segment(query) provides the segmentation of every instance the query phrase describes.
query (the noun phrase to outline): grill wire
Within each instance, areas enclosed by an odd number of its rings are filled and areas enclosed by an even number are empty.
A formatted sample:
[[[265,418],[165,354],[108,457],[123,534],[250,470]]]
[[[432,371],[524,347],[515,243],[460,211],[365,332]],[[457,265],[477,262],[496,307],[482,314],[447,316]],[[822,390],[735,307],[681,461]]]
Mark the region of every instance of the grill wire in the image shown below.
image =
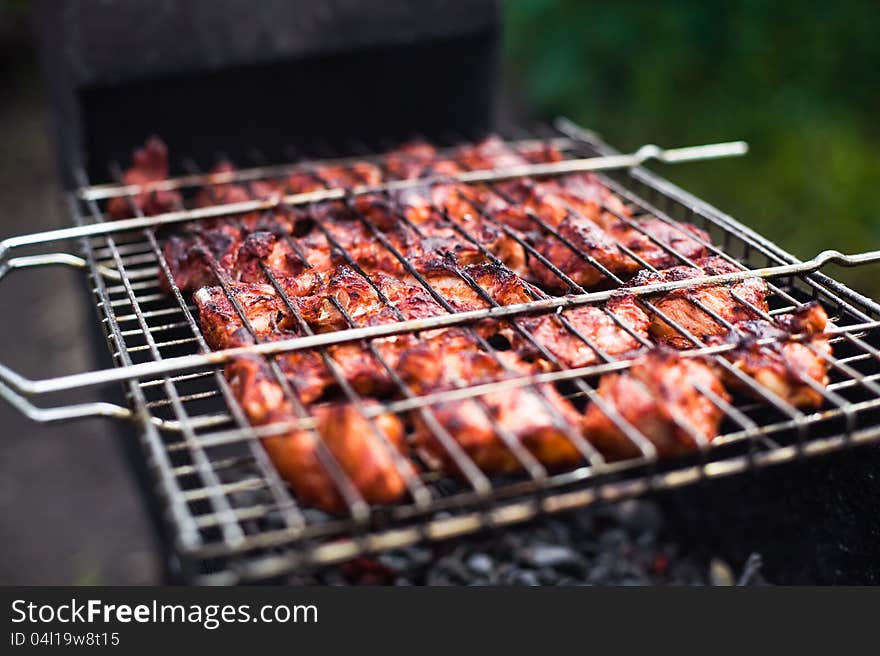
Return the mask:
[[[399,392],[398,399],[367,406],[323,349],[318,350],[347,400],[372,421],[381,412],[418,411],[464,474],[455,480],[435,472],[406,476],[409,501],[388,507],[370,507],[324,447],[322,461],[345,501],[346,513],[337,517],[300,505],[281,479],[261,446],[259,438],[291,430],[291,424],[251,427],[219,366],[142,378],[126,382],[127,398],[140,420],[142,441],[188,577],[203,583],[230,583],[279,577],[295,568],[343,561],[361,553],[405,546],[427,539],[445,539],[598,502],[606,502],[816,454],[875,439],[880,397],[878,321],[880,308],[820,273],[769,280],[771,317],[789,311],[805,301],[820,300],[838,330],[831,339],[835,354],[827,356],[831,383],[813,388],[826,400],[821,411],[800,411],[744,375],[739,377],[763,402],[739,398],[730,403],[701,389],[725,415],[719,436],[692,456],[659,461],[649,441],[634,430],[626,432],[642,453],[638,458],[610,464],[559,415],[553,417],[585,458],[581,468],[559,474],[548,472],[513,435],[498,434],[522,466],[523,475],[488,478],[432,415],[432,407],[443,398],[479,398],[479,394],[520,384],[541,397],[541,382],[567,380],[565,396],[576,401],[591,400],[612,416],[616,411],[595,394],[599,374],[629,365],[601,352],[569,324],[565,327],[597,351],[600,363],[571,372],[536,340],[531,341],[560,371],[419,397],[400,380],[369,340],[363,340],[373,357],[388,370]],[[159,289],[160,276],[173,280],[155,229],[91,238],[81,244],[90,268],[95,302],[116,364],[123,366],[210,351],[200,330],[194,308],[174,284],[170,295]],[[638,218],[654,217],[673,225],[684,220],[710,233],[710,243],[688,234],[714,254],[744,269],[793,263],[794,258],[730,218],[645,170],[637,168],[599,174],[598,178],[634,212],[631,218],[603,206],[685,265],[693,262],[639,227]],[[563,123],[564,134],[546,127],[511,137],[551,139],[566,146],[565,156],[587,157],[615,152],[589,134]],[[474,209],[564,280],[572,293],[586,293],[527,243],[474,202]],[[357,217],[441,305],[451,309],[367,217]],[[79,225],[104,220],[99,202],[71,195],[71,208]],[[269,355],[267,360],[302,421],[320,439],[308,412]],[[706,345],[652,305],[647,296],[639,300],[700,349]],[[214,262],[216,277],[247,327],[245,315]],[[264,265],[266,276],[293,313],[296,306]],[[584,252],[579,255],[618,285],[624,282]],[[372,287],[373,283],[338,242],[333,244]],[[738,374],[720,354],[707,355],[719,366]],[[513,317],[509,321],[527,341],[533,337]],[[535,224],[552,235],[556,230],[531,213]],[[489,305],[496,301],[472,281],[468,281]],[[470,237],[447,216],[448,225],[466,239]],[[99,274],[108,269],[120,274],[117,282]],[[201,172],[190,161],[188,170],[197,181]],[[336,306],[353,328],[358,326],[341,306]],[[716,321],[735,329],[705,306]],[[647,345],[612,314],[607,315]],[[470,238],[489,260],[495,257]],[[407,222],[401,207],[396,206],[398,219]],[[617,244],[637,261],[640,256]]]

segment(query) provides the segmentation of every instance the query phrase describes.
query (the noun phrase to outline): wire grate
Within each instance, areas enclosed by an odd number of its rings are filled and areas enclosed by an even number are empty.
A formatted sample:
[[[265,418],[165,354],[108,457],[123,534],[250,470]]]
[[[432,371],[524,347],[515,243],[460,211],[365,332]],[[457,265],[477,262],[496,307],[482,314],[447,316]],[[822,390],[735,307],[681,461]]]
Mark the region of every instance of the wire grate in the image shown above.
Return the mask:
[[[832,355],[821,354],[829,366],[830,384],[814,388],[824,401],[820,411],[799,409],[737,370],[723,357],[724,349],[691,334],[654,304],[652,295],[638,296],[640,304],[663,319],[691,343],[688,351],[709,358],[750,390],[728,401],[707,389],[700,390],[724,416],[719,435],[710,443],[684,424],[700,448],[690,455],[660,460],[653,445],[596,392],[600,375],[628,369],[632,360],[608,354],[568,320],[569,298],[592,293],[561,270],[521,233],[498,221],[484,202],[470,199],[473,212],[550,270],[562,291],[529,300],[560,303],[541,309],[558,317],[565,330],[597,354],[594,364],[569,367],[530,331],[523,319],[541,313],[523,312],[498,318],[553,365],[552,370],[525,375],[508,371],[500,380],[423,393],[398,377],[378,346],[388,333],[356,340],[389,377],[396,393],[375,401],[358,392],[334,359],[333,350],[347,338],[313,347],[334,379],[337,395],[355,407],[377,439],[388,441],[378,423],[388,413],[407,417],[416,412],[455,463],[462,476],[449,476],[427,467],[415,471],[398,455],[393,463],[406,481],[407,500],[389,506],[369,505],[321,440],[313,411],[287,379],[271,349],[260,353],[295,411],[293,420],[253,426],[224,374],[222,360],[179,370],[173,366],[127,379],[126,390],[180,550],[193,576],[207,583],[279,577],[293,568],[341,561],[363,552],[462,535],[489,526],[503,526],[536,516],[726,475],[876,439],[879,411],[880,308],[820,273],[769,276],[769,314],[752,305],[753,312],[775,317],[814,299],[822,303],[833,323]],[[115,362],[123,367],[209,353],[194,304],[172,283],[170,293],[159,282],[173,277],[162,249],[165,236],[154,226],[139,232],[113,233],[81,240],[90,271],[96,304]],[[794,258],[732,219],[639,167],[596,174],[628,210],[605,202],[602,207],[680,265],[694,265],[692,258],[644,227],[640,221],[649,217],[668,225],[671,235],[681,234],[683,221],[707,231],[709,239],[687,235],[743,272],[796,263]],[[458,444],[436,414],[442,404],[470,399],[488,417],[487,394],[525,389],[581,456],[581,465],[559,472],[547,467],[502,426],[496,425],[498,436],[518,464],[519,473],[489,477]],[[319,458],[343,500],[344,513],[330,514],[302,505],[285,485],[260,442],[262,438],[288,433],[293,427],[311,431],[319,443]],[[558,391],[579,409],[593,402],[632,440],[640,455],[623,461],[609,462],[556,408],[548,395]],[[383,252],[434,299],[469,336],[506,368],[502,353],[479,330],[479,321],[456,319],[460,313],[350,197],[341,200]],[[202,173],[192,163],[186,176],[163,183],[168,189],[194,190],[233,181],[248,185],[297,173],[310,175],[332,190],[335,181],[322,178],[320,164],[314,162],[276,167],[260,166],[221,176]],[[615,154],[606,145],[566,123],[561,132],[544,130],[514,143],[529,147],[547,139],[571,158]],[[90,186],[83,179],[83,190],[70,201],[79,225],[104,221],[101,198],[123,193],[136,217],[143,217],[133,199],[138,189],[116,185]],[[308,206],[314,226],[400,320],[406,319],[315,212],[317,202]],[[619,287],[625,280],[532,211],[527,217],[537,231],[552,236]],[[504,262],[444,211],[448,229],[488,262]],[[259,341],[219,262],[211,262],[214,276],[246,328]],[[314,333],[270,269],[262,271],[307,338]],[[385,190],[379,194],[401,224],[418,236],[419,226],[409,220],[399,196]],[[506,310],[478,281],[465,275],[464,281],[489,309]],[[515,203],[505,186],[489,180],[489,201]],[[647,347],[651,343],[600,304],[613,324]],[[349,331],[365,327],[338,302],[335,307]],[[616,244],[643,269],[655,268],[637,252],[620,243]],[[737,328],[703,305],[702,310],[734,332]],[[342,165],[377,158],[327,160]]]

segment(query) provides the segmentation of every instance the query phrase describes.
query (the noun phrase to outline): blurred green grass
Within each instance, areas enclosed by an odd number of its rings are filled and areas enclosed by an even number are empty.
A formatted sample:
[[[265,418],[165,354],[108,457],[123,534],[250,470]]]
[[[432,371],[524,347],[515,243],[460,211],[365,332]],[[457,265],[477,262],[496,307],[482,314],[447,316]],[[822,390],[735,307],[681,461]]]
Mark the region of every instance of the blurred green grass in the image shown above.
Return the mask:
[[[506,62],[530,104],[544,115],[564,115],[599,132],[611,143],[625,150],[649,142],[672,146],[745,138],[752,145],[749,156],[736,160],[673,166],[655,165],[656,170],[753,227],[800,257],[809,257],[826,247],[852,252],[880,248],[880,212],[877,207],[880,183],[880,5],[875,1],[725,2],[686,0],[673,3],[636,2],[614,3],[585,0],[517,0],[504,3]],[[880,297],[880,268],[875,266],[833,272],[860,290]]]

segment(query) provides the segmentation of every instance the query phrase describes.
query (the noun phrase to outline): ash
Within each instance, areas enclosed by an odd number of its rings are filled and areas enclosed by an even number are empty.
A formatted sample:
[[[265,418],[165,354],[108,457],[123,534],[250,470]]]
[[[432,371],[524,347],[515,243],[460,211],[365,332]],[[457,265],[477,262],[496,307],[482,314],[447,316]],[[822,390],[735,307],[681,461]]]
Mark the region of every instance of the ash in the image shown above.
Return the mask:
[[[428,545],[421,545],[358,558],[335,567],[297,576],[292,582],[300,584],[351,585],[578,585],[760,585],[768,583],[761,574],[761,556],[755,553],[737,569],[720,558],[687,550],[664,535],[663,517],[655,503],[643,500],[633,500],[607,507],[590,509],[563,516],[548,518],[524,526],[484,533],[470,538]]]

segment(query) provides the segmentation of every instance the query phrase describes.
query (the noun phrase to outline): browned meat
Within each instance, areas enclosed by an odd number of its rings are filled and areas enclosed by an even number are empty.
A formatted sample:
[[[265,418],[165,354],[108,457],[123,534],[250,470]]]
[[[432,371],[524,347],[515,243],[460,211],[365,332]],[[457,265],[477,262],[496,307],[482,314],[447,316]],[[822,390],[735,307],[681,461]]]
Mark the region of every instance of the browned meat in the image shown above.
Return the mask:
[[[221,162],[210,170],[209,184],[201,189],[195,197],[195,206],[201,207],[242,202],[256,198],[267,198],[279,190],[279,186],[265,181],[255,181],[249,185],[236,183],[222,182],[235,172],[235,167],[227,162]]]
[[[356,326],[391,323],[399,320],[399,315],[381,299],[369,281],[348,266],[340,266],[323,286],[302,302],[301,308],[302,316],[317,332],[347,329],[350,325],[331,299],[335,300],[350,317]],[[393,303],[399,313],[406,319],[422,318],[443,313],[443,309],[431,298],[423,288],[399,280],[381,272],[375,272],[371,279],[387,299]]]
[[[214,176],[214,181],[200,190],[195,199],[195,207],[206,207],[237,203],[258,199],[267,199],[281,194],[283,190],[278,182],[259,180],[245,184],[222,182],[231,174],[235,172],[235,167],[229,163],[223,162],[212,168],[210,174]],[[262,224],[271,224],[276,222],[276,216],[272,213],[268,214],[264,211],[256,211],[201,222],[204,227],[214,227],[224,222],[233,221],[250,229],[256,229]]]
[[[237,399],[250,421],[256,425],[266,423],[270,414],[279,409],[288,410],[292,407],[286,398],[282,387],[266,362],[261,358],[254,356],[243,356],[232,359],[225,368],[225,374]],[[278,356],[277,361],[285,379],[292,387],[294,393],[301,403],[310,404],[322,396],[335,382],[319,353],[312,351],[297,351]]]
[[[423,223],[428,220],[433,212],[429,199],[428,190],[412,188],[392,191],[386,195],[381,193],[357,195],[354,200],[355,207],[370,220],[381,230],[385,231],[390,230],[399,224],[401,216],[416,225]]]
[[[419,226],[421,233],[426,236],[422,243],[424,252],[433,252],[441,255],[448,251],[455,254],[457,262],[462,265],[471,264],[489,260],[483,250],[495,256],[510,269],[520,275],[524,275],[528,272],[525,249],[518,241],[503,231],[499,226],[483,218],[476,210],[457,215],[447,214],[448,220],[435,215]]]
[[[578,251],[593,258],[601,266],[621,278],[627,278],[639,269],[639,263],[620,249],[612,236],[585,217],[570,215],[559,224],[558,233],[572,245],[574,249],[552,234],[547,234],[536,243],[536,250],[576,283],[583,287],[592,287],[608,279],[602,271],[588,262]],[[537,282],[549,290],[556,290],[564,288],[564,281],[537,259],[531,259],[530,268]]]
[[[397,149],[388,153],[385,159],[385,167],[392,179],[413,179],[421,177],[425,167],[437,158],[437,151],[435,147],[425,142],[419,141],[414,141],[403,145]]]
[[[642,346],[639,340],[614,321],[609,312],[614,315],[635,333],[647,339],[650,319],[632,296],[625,296],[608,301],[607,311],[595,306],[582,306],[562,312],[573,329],[607,355],[614,356],[632,351]],[[584,340],[566,327],[556,314],[519,319],[519,324],[530,333],[535,340],[550,352],[566,367],[583,367],[599,362],[600,356]],[[520,338],[517,342],[517,350],[525,357],[537,357],[537,348]]]
[[[679,223],[674,226],[658,219],[642,219],[635,222],[644,232],[639,231],[622,221],[607,227],[608,233],[622,245],[631,251],[650,266],[660,269],[683,263],[682,257],[692,260],[705,257],[708,251],[696,238],[709,242],[709,234],[691,224]],[[673,253],[654,242],[652,238],[667,246]]]
[[[403,451],[404,443],[403,425],[395,416],[386,414],[376,417],[373,423],[378,434],[374,433],[371,424],[353,406],[338,404],[318,407],[312,410],[318,422],[317,433],[305,430],[294,430],[286,434],[264,438],[263,445],[282,477],[290,484],[301,503],[335,513],[344,512],[345,505],[339,488],[320,459],[318,442],[319,438],[348,479],[367,502],[379,504],[399,501],[406,493],[405,474],[395,466],[392,450]],[[273,423],[292,420],[291,415],[275,410],[268,420]]]
[[[602,375],[598,389],[599,396],[613,408],[655,446],[660,456],[672,456],[691,452],[698,447],[694,434],[709,442],[716,437],[723,412],[700,391],[700,387],[709,390],[724,400],[729,398],[714,370],[698,359],[682,357],[671,351],[656,350],[639,357],[627,372]],[[640,456],[640,450],[595,403],[590,403],[583,418],[584,435],[607,457],[614,460]]]
[[[605,227],[617,223],[621,216],[630,217],[631,213],[622,201],[602,183],[595,174],[587,172],[568,175],[560,178],[559,187],[555,192],[570,208],[600,225]]]
[[[234,270],[236,277],[243,282],[268,282],[262,267],[267,267],[275,277],[297,276],[307,269],[308,264],[294,248],[291,241],[287,238],[265,231],[257,231],[247,236],[242,243],[236,255]]]
[[[725,353],[725,357],[737,368],[780,397],[796,407],[819,408],[823,403],[823,395],[806,381],[812,381],[823,389],[828,383],[828,361],[822,355],[831,355],[832,349],[827,338],[815,336],[806,343],[790,340],[789,335],[818,335],[826,329],[827,315],[821,305],[814,302],[801,307],[791,314],[777,316],[775,325],[765,320],[750,320],[737,323],[736,330],[713,339],[711,343],[731,343],[737,345],[735,349]],[[726,375],[725,383],[732,388],[744,389],[742,382],[734,376]],[[772,344],[759,345],[756,341],[773,338]]]
[[[698,339],[727,333],[728,328],[696,305],[694,301],[701,303],[729,323],[752,319],[759,316],[751,307],[766,312],[768,308],[766,299],[768,292],[767,283],[760,278],[752,278],[730,285],[713,285],[675,290],[651,299],[651,303],[662,313]],[[738,270],[736,266],[719,257],[709,257],[695,261],[699,268],[679,266],[660,271],[642,271],[629,283],[630,287],[689,279],[702,276],[728,273]],[[650,331],[653,336],[676,348],[683,349],[692,347],[693,343],[656,313],[652,318]],[[734,297],[734,292],[748,304],[743,304]]]
[[[541,297],[541,293],[507,268],[493,263],[481,263],[459,267],[447,260],[436,258],[417,262],[417,268],[429,284],[455,311],[460,312],[485,308],[491,305],[465,280],[469,278],[499,305],[508,305],[528,302]]]
[[[333,404],[313,408],[312,413],[317,421],[317,434],[344,474],[369,504],[386,504],[400,501],[406,494],[406,475],[402,469],[411,468],[411,463],[404,461],[400,470],[395,464],[393,451],[403,452],[405,444],[403,426],[399,418],[389,414],[381,414],[371,422],[360,414],[353,405]],[[291,486],[302,503],[336,513],[342,512],[346,509],[340,491],[320,459],[318,443],[314,431],[295,430],[283,435],[263,438],[263,445],[281,475]],[[289,420],[291,415],[276,411],[269,419],[273,422]]]
[[[318,166],[315,170],[315,175],[329,187],[351,188],[361,185],[379,185],[382,181],[382,174],[378,166],[367,162],[356,162],[348,166]]]
[[[475,399],[437,403],[431,406],[431,413],[481,469],[490,473],[519,471],[522,467],[499,430],[518,441],[541,462],[551,468],[571,467],[582,459],[575,445],[566,437],[563,425],[573,425],[578,419],[575,409],[549,385],[540,385],[539,389],[518,387],[484,394]],[[509,371],[491,354],[476,349],[476,344],[469,338],[456,331],[449,331],[431,342],[420,344],[402,353],[398,370],[402,378],[421,394],[488,382],[530,371],[529,366],[509,353],[499,354]],[[424,451],[427,458],[448,471],[455,471],[454,461],[419,413],[413,413],[416,444]]]
[[[221,286],[200,288],[194,295],[194,300],[198,309],[200,326],[208,344],[212,349],[226,349],[253,343],[253,339],[232,302]],[[250,328],[259,340],[281,333],[289,333],[295,336],[296,323],[284,302],[272,286],[240,283],[230,283],[229,288],[247,320]]]
[[[145,188],[133,196],[112,198],[108,201],[107,212],[112,219],[121,219],[133,216],[132,205],[145,215],[153,215],[176,210],[182,203],[180,193],[175,190],[162,190],[150,189],[150,184],[166,179],[168,175],[168,157],[166,144],[154,136],[149,138],[142,148],[135,150],[132,159],[132,166],[123,174],[123,183],[127,185],[141,185]]]
[[[512,149],[508,144],[498,137],[493,135],[476,144],[459,147],[455,160],[468,169],[485,169],[509,167],[529,163],[524,157]]]

